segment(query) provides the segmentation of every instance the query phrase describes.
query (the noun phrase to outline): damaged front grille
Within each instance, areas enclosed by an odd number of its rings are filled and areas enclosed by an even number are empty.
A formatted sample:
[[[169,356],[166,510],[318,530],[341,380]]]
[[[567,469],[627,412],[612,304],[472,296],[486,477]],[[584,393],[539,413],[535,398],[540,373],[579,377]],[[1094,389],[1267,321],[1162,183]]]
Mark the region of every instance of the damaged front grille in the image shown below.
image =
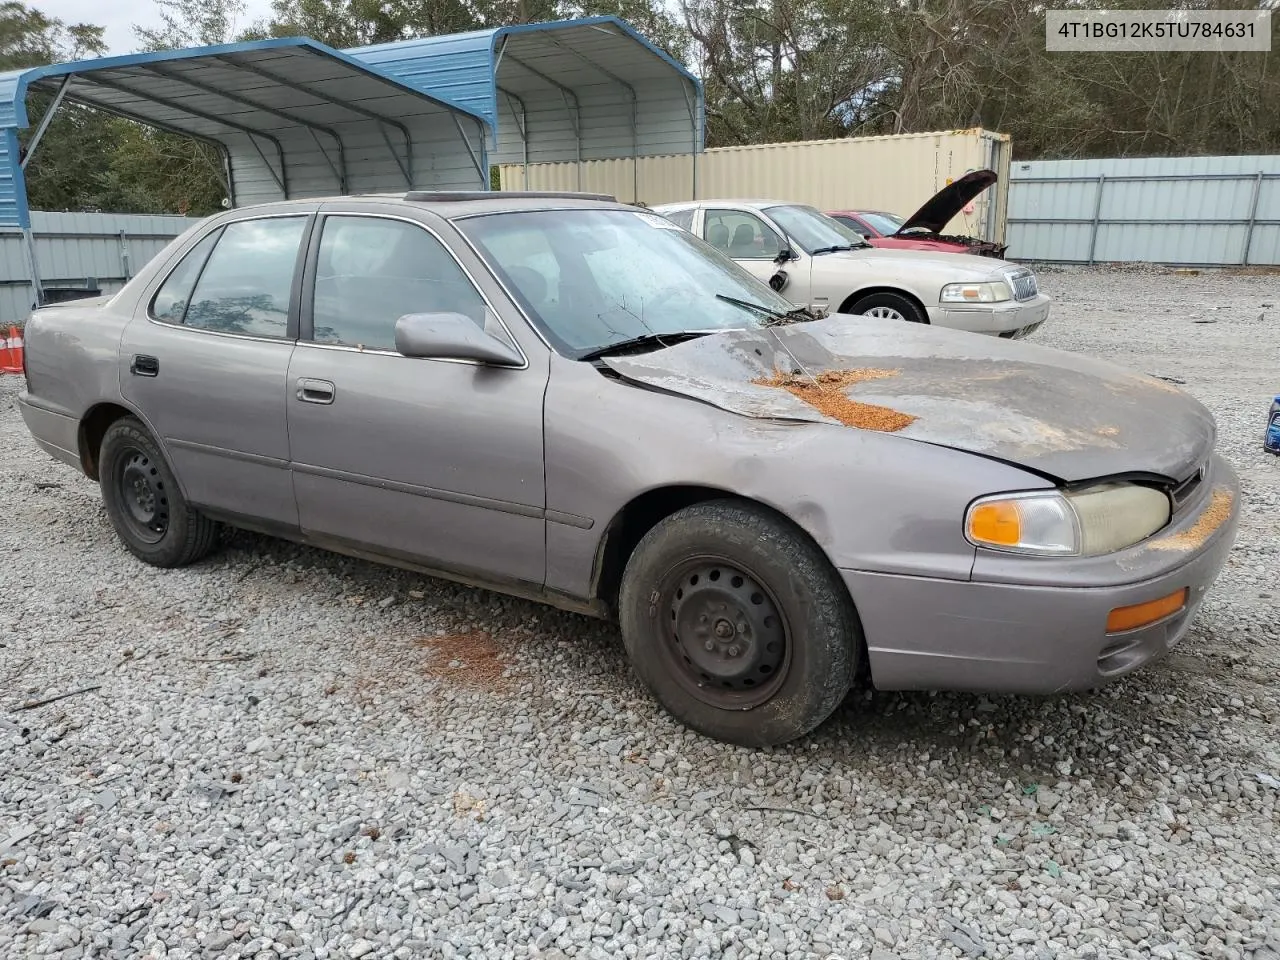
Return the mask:
[[[1035,298],[1038,294],[1038,285],[1036,277],[1030,270],[1024,268],[1008,272],[1007,277],[1013,291],[1014,298],[1019,301],[1025,301]]]

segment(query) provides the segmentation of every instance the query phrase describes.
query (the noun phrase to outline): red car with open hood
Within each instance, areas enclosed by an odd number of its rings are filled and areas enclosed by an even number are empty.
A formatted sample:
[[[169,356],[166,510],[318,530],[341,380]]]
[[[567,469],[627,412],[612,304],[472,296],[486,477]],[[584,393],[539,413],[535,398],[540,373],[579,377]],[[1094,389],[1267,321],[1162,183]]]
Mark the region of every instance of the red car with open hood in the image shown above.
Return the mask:
[[[984,169],[967,174],[944,187],[910,217],[905,219],[891,213],[869,210],[846,210],[828,211],[828,215],[855,231],[875,247],[963,253],[1002,258],[1007,246],[973,237],[942,235],[941,230],[973,200],[998,180],[995,171]]]

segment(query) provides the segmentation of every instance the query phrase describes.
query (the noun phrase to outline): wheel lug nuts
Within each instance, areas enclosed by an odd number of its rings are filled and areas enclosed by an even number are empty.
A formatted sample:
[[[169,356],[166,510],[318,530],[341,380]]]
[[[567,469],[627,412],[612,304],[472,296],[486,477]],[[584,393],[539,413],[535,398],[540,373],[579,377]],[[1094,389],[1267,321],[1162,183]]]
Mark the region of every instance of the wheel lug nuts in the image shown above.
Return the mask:
[[[704,648],[709,652],[713,652],[716,648],[716,643],[712,640],[707,640],[704,645]]]
[[[727,652],[730,657],[737,657],[740,653],[740,649],[737,645],[733,645],[728,648]]]

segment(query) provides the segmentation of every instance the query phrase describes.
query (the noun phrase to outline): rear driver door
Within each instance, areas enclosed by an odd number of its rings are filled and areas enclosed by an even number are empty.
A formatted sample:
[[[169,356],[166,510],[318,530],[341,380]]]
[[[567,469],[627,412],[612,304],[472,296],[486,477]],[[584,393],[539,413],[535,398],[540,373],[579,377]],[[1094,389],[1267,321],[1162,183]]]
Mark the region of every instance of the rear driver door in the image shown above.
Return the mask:
[[[304,242],[313,216],[305,210],[297,214],[256,216],[216,226],[189,246],[175,266],[158,281],[128,325],[121,342],[121,392],[161,442],[188,501],[212,514],[290,532],[297,527],[297,515],[289,468],[289,441],[286,420],[286,379],[297,332],[298,287]]]

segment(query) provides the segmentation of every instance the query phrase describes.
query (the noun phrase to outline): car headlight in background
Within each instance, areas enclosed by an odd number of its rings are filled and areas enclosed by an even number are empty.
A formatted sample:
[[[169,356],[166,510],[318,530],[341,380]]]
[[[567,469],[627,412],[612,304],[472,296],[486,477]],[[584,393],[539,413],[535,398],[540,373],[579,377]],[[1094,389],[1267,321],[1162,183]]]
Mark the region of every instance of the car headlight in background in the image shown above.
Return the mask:
[[[1124,483],[1107,483],[1077,491],[1042,491],[996,495],[975,500],[967,510],[964,527],[968,540],[978,546],[1009,552],[1046,556],[1096,556],[1114,552],[1139,542],[1167,525],[1172,512],[1168,495],[1153,488]]]
[[[1012,293],[1008,284],[1002,281],[973,283],[954,283],[943,286],[940,296],[940,303],[992,303],[1006,301],[1012,299]]]

